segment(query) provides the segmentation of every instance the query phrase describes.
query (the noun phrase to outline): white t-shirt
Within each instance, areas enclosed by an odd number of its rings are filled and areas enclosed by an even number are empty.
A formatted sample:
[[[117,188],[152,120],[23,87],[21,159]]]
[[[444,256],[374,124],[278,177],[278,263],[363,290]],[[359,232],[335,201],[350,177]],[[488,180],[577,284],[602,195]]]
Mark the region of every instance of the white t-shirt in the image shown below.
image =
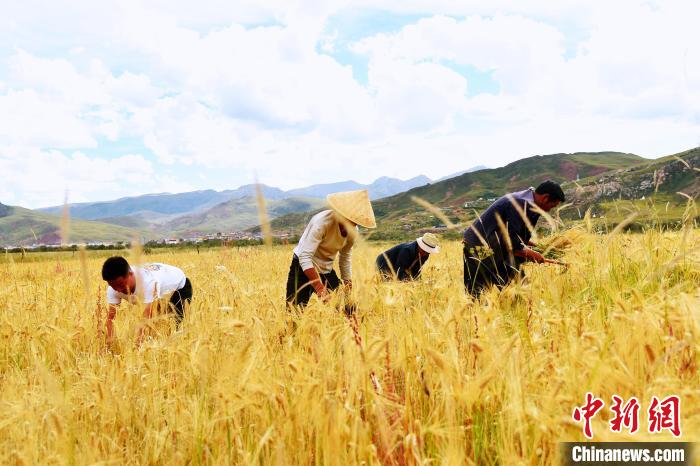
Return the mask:
[[[152,263],[148,264],[144,264],[143,267],[131,267],[131,271],[136,275],[136,289],[134,294],[126,294],[118,292],[109,285],[107,289],[107,300],[108,304],[119,304],[122,300],[126,300],[133,304],[139,299],[145,304],[152,303],[155,299],[159,299],[184,287],[186,281],[186,277],[183,271],[175,266],[159,263]]]

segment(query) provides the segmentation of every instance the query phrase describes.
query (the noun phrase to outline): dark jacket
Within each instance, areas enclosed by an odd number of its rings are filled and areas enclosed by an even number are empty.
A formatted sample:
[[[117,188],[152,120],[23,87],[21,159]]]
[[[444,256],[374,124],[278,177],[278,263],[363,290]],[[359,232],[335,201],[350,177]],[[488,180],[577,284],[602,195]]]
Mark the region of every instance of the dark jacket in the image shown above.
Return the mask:
[[[399,280],[409,280],[419,278],[422,266],[427,262],[429,255],[422,260],[419,253],[419,247],[417,242],[413,241],[397,245],[379,255],[376,260],[377,267],[382,275],[393,278],[392,269]]]
[[[521,261],[517,258],[511,263],[512,252],[522,250],[531,239],[532,232],[514,204],[518,205],[528,220],[531,227],[535,227],[540,216],[541,215],[533,210],[534,203],[533,190],[529,189],[501,197],[484,212],[479,217],[464,233],[465,248],[470,256],[473,248],[483,245],[479,236],[484,239],[493,253],[493,263],[497,269],[495,273],[500,276],[508,275],[513,267],[517,267]],[[498,215],[503,223],[507,232],[508,239],[505,238],[495,215]],[[509,251],[508,242],[509,242],[513,251]]]

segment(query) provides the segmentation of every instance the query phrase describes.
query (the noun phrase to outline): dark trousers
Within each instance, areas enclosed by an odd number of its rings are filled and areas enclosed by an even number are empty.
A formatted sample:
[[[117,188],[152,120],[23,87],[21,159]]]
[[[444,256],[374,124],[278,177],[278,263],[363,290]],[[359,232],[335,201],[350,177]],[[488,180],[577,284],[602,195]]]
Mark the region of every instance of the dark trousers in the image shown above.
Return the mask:
[[[306,306],[314,290],[303,270],[296,255],[294,255],[290,267],[287,280],[286,291],[286,303],[291,305]],[[340,287],[340,280],[334,270],[329,273],[323,274],[319,274],[322,282],[329,291],[334,290]]]
[[[510,267],[506,264],[498,264],[493,255],[481,259],[469,251],[469,247],[465,246],[463,251],[464,265],[464,285],[467,292],[476,297],[480,295],[483,290],[493,285],[501,288],[506,285],[517,272],[517,268]]]
[[[175,318],[176,324],[178,327],[184,317],[184,309],[185,303],[189,304],[191,301],[193,293],[191,283],[187,277],[184,286],[180,289],[175,291],[172,295],[169,301],[169,304],[175,312]]]

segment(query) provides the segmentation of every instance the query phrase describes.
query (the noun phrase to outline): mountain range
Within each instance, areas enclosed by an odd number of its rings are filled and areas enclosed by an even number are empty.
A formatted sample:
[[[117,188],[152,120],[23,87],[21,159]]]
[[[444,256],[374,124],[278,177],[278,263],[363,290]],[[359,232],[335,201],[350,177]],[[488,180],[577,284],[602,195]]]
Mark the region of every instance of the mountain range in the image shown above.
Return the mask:
[[[256,196],[256,185],[250,184],[231,190],[204,190],[174,194],[168,193],[149,194],[108,201],[70,204],[69,211],[72,220],[71,241],[94,241],[124,240],[139,237],[152,239],[171,236],[184,237],[192,235],[244,230],[259,224]],[[314,185],[286,191],[272,186],[260,185],[266,204],[269,217],[273,218],[292,212],[301,212],[319,208],[324,205],[326,194],[344,190],[367,189],[372,200],[430,183],[430,179],[422,175],[406,180],[387,177],[382,177],[367,185],[353,181]],[[63,205],[32,210],[0,204],[0,244],[9,245],[58,242],[60,237],[58,232]]]
[[[350,181],[317,185],[286,191],[270,186],[261,186],[274,233],[300,234],[311,216],[323,208],[325,195],[331,192],[364,188],[370,191],[378,226],[372,233],[374,239],[408,237],[429,229],[444,231],[443,214],[451,222],[465,224],[494,199],[505,193],[535,186],[545,179],[559,181],[565,189],[568,206],[560,212],[563,219],[579,219],[589,208],[596,218],[616,222],[634,209],[639,213],[638,222],[653,217],[655,221],[676,222],[682,216],[687,200],[684,195],[694,197],[700,194],[700,148],[655,159],[646,159],[634,154],[617,152],[581,152],[531,156],[498,168],[475,168],[432,182],[422,175],[405,181],[383,177],[368,185]],[[206,190],[175,194],[163,193],[124,198],[111,201],[70,205],[72,242],[129,240],[137,236],[150,239],[175,236],[180,237],[224,231],[260,231],[254,185],[245,185],[233,190]],[[32,210],[0,204],[0,244],[8,245],[58,242],[62,206]],[[422,198],[442,211],[440,216],[416,204],[414,197]]]
[[[130,216],[148,216],[161,220],[185,214],[191,214],[204,211],[217,205],[234,199],[251,198],[256,197],[256,184],[248,184],[233,190],[204,190],[173,194],[169,193],[150,194],[123,198],[111,201],[70,204],[70,217],[92,220]],[[261,184],[263,195],[267,200],[278,200],[294,198],[306,198],[325,199],[326,194],[347,190],[367,189],[372,200],[401,192],[431,182],[426,176],[421,175],[407,180],[385,177],[379,178],[370,184],[363,184],[353,181],[347,181],[325,184],[318,184],[287,191],[274,187]],[[39,211],[60,216],[63,209],[63,205],[37,209]]]

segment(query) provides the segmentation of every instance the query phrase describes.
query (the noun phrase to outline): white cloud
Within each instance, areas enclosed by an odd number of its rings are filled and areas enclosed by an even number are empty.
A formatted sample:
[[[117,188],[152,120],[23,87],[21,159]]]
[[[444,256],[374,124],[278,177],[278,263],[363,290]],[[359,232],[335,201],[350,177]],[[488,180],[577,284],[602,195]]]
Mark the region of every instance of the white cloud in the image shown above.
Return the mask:
[[[341,65],[329,57],[316,52],[315,47],[320,30],[314,20],[306,20],[291,26],[273,26],[250,29],[234,25],[203,35],[179,26],[173,21],[151,23],[152,17],[137,15],[143,25],[136,20],[128,22],[125,34],[131,46],[138,47],[168,73],[167,82],[181,92],[197,96],[199,100],[231,119],[248,121],[268,129],[292,128],[303,132],[318,128],[331,133],[342,139],[370,134],[375,127],[374,103],[367,91],[352,78],[352,69]]]
[[[66,147],[93,147],[97,144],[90,130],[79,117],[76,107],[66,102],[48,100],[33,90],[10,90],[4,95],[0,95],[0,145],[18,145],[61,148]]]
[[[159,173],[153,165],[141,155],[129,154],[109,160],[89,157],[81,152],[75,152],[69,155],[56,150],[44,150],[13,147],[1,147],[0,170],[4,173],[23,174],[6,180],[3,203],[33,207],[62,204],[65,192],[69,192],[69,202],[110,199],[119,197],[157,192],[185,190],[192,187]]]
[[[0,20],[0,33],[8,38],[9,56],[0,55],[0,167],[13,180],[0,201],[41,205],[60,202],[67,186],[76,200],[186,188],[177,167],[188,166],[187,174],[231,172],[229,187],[252,180],[253,172],[266,183],[287,187],[352,178],[365,182],[382,175],[407,177],[422,173],[437,177],[477,164],[496,165],[536,153],[613,149],[659,156],[700,143],[700,50],[694,35],[700,5],[690,1],[605,3],[496,0],[489,2],[436,0],[314,1],[229,2],[214,0],[197,5],[184,1],[100,3],[72,0],[60,6],[31,1],[15,5]],[[365,6],[386,15],[419,14],[425,17],[395,31],[371,33],[343,51],[346,41],[325,29],[327,18]],[[487,73],[498,82],[498,94],[474,94],[478,83],[464,68]],[[125,139],[142,141],[144,149],[98,157],[99,149]],[[366,59],[367,83],[359,82],[350,68],[327,54]],[[132,166],[141,166],[140,174],[120,179],[113,174]],[[207,188],[206,177],[191,188]]]
[[[0,145],[11,144],[24,144],[28,147],[59,148],[91,148],[97,146],[97,138],[103,137],[114,141],[126,130],[130,129],[128,118],[137,108],[152,105],[161,92],[151,85],[147,76],[125,72],[115,77],[100,60],[91,60],[83,70],[78,70],[69,60],[40,58],[21,50],[8,59],[9,76],[6,94],[0,94]]]
[[[391,35],[381,34],[361,40],[353,49],[370,57],[370,72],[375,65],[385,70],[385,75],[405,75],[408,67],[423,67],[426,62],[436,63],[435,72],[427,80],[440,90],[440,73],[448,69],[444,62],[470,65],[482,71],[492,71],[491,75],[500,85],[499,97],[487,99],[492,111],[482,105],[484,98],[464,99],[464,105],[459,106],[466,116],[488,116],[492,119],[512,120],[513,115],[505,111],[506,107],[514,108],[518,114],[534,119],[554,115],[562,117],[561,124],[567,124],[566,118],[591,115],[637,119],[675,117],[688,119],[697,113],[699,65],[687,57],[696,57],[699,53],[692,36],[691,14],[673,2],[657,8],[644,5],[625,5],[625,9],[589,12],[599,21],[589,32],[589,38],[579,46],[577,56],[566,58],[564,33],[546,23],[516,16],[468,17],[460,20],[442,16],[423,19]],[[453,96],[452,102],[459,102],[460,96]],[[444,108],[445,119],[451,110]],[[440,99],[428,99],[436,104]]]
[[[412,63],[401,60],[380,60],[369,64],[369,82],[376,95],[377,102],[386,121],[391,123],[394,128],[402,133],[422,132],[441,128],[450,123],[450,118],[464,103],[466,97],[467,81],[459,74],[445,67],[432,63]],[[411,108],[406,108],[409,101]]]
[[[473,16],[460,20],[443,16],[434,16],[405,27],[399,33],[389,36],[382,34],[362,40],[354,47],[357,51],[370,54],[375,61],[383,61],[404,58],[415,62],[447,60],[460,64],[472,65],[481,71],[493,71],[506,93],[518,92],[531,86],[533,80],[541,76],[562,61],[564,36],[561,32],[549,25],[517,16],[498,16],[490,18]]]

